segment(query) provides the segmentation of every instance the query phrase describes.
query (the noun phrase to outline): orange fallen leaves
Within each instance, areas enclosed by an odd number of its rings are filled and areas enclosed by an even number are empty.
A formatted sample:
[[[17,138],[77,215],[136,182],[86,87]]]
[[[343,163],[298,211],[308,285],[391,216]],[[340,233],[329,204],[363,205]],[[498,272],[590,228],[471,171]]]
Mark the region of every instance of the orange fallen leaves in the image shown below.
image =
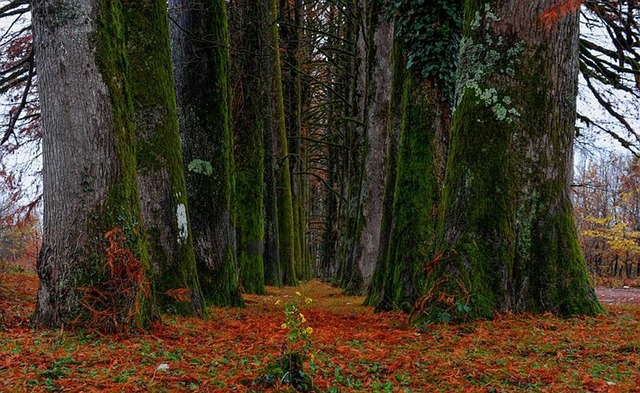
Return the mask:
[[[313,330],[312,343],[317,371],[312,375],[318,392],[338,387],[340,392],[361,392],[386,391],[400,392],[463,391],[467,392],[510,391],[575,391],[630,392],[640,387],[640,308],[636,306],[612,307],[608,316],[562,320],[549,315],[501,315],[496,320],[446,326],[430,326],[423,332],[409,326],[405,315],[397,313],[374,314],[371,308],[360,306],[362,298],[345,297],[336,289],[315,281],[298,288],[269,288],[266,296],[247,295],[247,309],[213,309],[209,321],[192,318],[166,317],[164,323],[157,323],[145,334],[120,334],[101,337],[83,332],[31,331],[24,321],[33,308],[37,279],[26,276],[7,276],[0,292],[0,334],[0,392],[44,392],[57,389],[72,392],[230,392],[251,392],[251,384],[263,371],[265,365],[279,356],[286,332],[279,328],[285,317],[276,301],[296,299],[295,290],[315,300],[300,307]],[[169,364],[169,370],[156,371],[159,364]]]

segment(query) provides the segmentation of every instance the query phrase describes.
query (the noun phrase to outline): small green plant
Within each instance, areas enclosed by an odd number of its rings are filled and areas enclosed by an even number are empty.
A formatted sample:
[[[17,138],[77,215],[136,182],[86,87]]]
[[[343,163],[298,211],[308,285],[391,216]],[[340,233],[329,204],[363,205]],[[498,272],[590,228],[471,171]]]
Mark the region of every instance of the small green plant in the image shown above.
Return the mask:
[[[284,311],[286,317],[285,321],[281,326],[282,329],[288,329],[287,340],[287,344],[289,351],[300,352],[303,356],[308,357],[313,361],[313,355],[311,351],[310,339],[313,332],[313,328],[307,325],[307,321],[303,313],[300,311],[296,302],[290,301],[285,304]],[[309,304],[312,300],[306,297],[305,302]],[[300,292],[296,292],[297,295],[301,296]]]
[[[285,322],[280,325],[281,329],[287,330],[286,340],[282,347],[281,354],[276,361],[266,365],[264,374],[253,384],[262,387],[272,387],[284,384],[291,385],[297,392],[311,392],[314,387],[309,373],[304,370],[305,361],[310,361],[310,370],[315,370],[314,360],[315,356],[311,348],[311,336],[313,332],[313,328],[307,325],[307,320],[295,301],[289,301],[284,305]],[[313,300],[309,298],[305,298],[304,302],[308,304]],[[296,292],[297,296],[302,297],[301,292]],[[281,300],[277,300],[276,305],[280,304]]]

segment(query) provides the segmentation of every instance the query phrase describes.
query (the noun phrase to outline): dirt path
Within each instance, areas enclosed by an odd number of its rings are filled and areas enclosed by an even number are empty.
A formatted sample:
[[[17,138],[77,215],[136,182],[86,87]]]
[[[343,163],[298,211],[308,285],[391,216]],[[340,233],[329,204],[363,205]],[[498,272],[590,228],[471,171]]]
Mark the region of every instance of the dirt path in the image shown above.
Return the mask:
[[[600,301],[605,304],[634,305],[640,305],[640,288],[608,288],[600,287],[596,289],[596,293]]]

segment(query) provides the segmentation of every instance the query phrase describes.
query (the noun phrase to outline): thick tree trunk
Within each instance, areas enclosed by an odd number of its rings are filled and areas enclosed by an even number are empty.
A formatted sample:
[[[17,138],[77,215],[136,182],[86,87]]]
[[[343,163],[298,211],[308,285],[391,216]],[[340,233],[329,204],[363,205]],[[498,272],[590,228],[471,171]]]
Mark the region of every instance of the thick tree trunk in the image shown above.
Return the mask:
[[[242,306],[243,302],[239,290],[238,265],[236,253],[235,196],[233,141],[231,126],[231,91],[229,79],[229,59],[227,18],[225,0],[170,0],[170,9],[174,22],[171,28],[175,74],[175,83],[187,185],[187,193],[198,273],[206,300],[221,306]]]
[[[120,330],[147,325],[151,318],[152,296],[147,276],[150,272],[147,251],[139,224],[141,220],[136,179],[136,162],[134,148],[133,108],[128,93],[127,67],[123,24],[119,1],[78,0],[73,2],[62,0],[34,0],[32,4],[35,52],[38,68],[43,134],[43,176],[44,202],[43,245],[38,262],[40,284],[34,321],[37,326],[58,327],[87,322],[106,330]],[[97,298],[96,291],[108,298],[106,303]],[[119,275],[124,271],[136,271],[136,275]],[[102,311],[109,314],[107,320],[100,318]]]
[[[450,130],[450,117],[449,103],[443,90],[434,80],[426,80],[408,71],[404,89],[402,131],[399,152],[393,210],[393,222],[389,237],[389,245],[386,255],[381,255],[387,268],[384,277],[383,294],[377,306],[377,310],[387,310],[400,309],[409,312],[422,292],[425,279],[425,271],[434,243],[434,236],[437,220],[437,211],[442,183],[438,175],[439,161],[438,151],[441,147],[441,136]]]
[[[192,237],[188,217],[187,200],[173,80],[166,1],[160,0],[141,0],[124,4],[124,20],[126,29],[127,51],[130,67],[130,89],[134,105],[136,130],[137,176],[143,220],[151,264],[154,272],[154,282],[157,296],[156,302],[161,312],[202,315],[204,308],[196,268]],[[189,294],[188,299],[169,295],[177,290],[186,290]]]
[[[351,198],[357,198],[357,215],[354,228],[349,232],[353,236],[352,247],[345,262],[350,277],[345,283],[346,292],[361,293],[370,285],[377,262],[381,231],[387,161],[388,130],[390,117],[389,110],[391,95],[392,72],[391,55],[393,44],[393,23],[384,16],[383,2],[375,1],[362,1],[362,9],[366,18],[366,30],[358,42],[358,51],[364,51],[366,60],[366,80],[359,106],[364,105],[363,117],[364,129],[363,159],[360,163],[354,162],[361,184],[355,187],[357,194],[350,194]]]
[[[453,123],[452,148],[448,163],[442,210],[444,219],[438,252],[427,267],[429,272],[425,293],[416,311],[429,320],[439,320],[492,317],[496,311],[533,312],[552,312],[559,315],[582,313],[591,314],[602,311],[587,276],[586,266],[580,250],[573,220],[569,189],[571,175],[578,65],[578,13],[574,12],[561,18],[551,26],[545,26],[539,17],[558,2],[551,0],[541,0],[532,2],[467,0],[465,28],[458,72],[457,100]]]
[[[434,243],[434,230],[437,220],[437,207],[442,180],[440,170],[446,157],[446,136],[450,131],[450,103],[443,91],[443,84],[435,80],[426,80],[414,72],[406,70],[406,58],[400,44],[396,43],[394,48],[393,85],[391,104],[391,120],[388,155],[389,161],[378,259],[374,279],[369,287],[366,304],[376,306],[377,310],[401,310],[409,311],[420,294],[424,283],[424,270]]]

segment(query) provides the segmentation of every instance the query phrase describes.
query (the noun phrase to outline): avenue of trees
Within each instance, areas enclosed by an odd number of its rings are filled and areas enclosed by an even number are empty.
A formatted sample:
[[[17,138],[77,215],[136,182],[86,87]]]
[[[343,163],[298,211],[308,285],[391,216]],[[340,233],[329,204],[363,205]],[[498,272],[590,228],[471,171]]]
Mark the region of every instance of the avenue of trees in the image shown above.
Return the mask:
[[[550,312],[563,316],[603,312],[590,282],[572,208],[573,145],[577,133],[605,132],[635,154],[640,140],[624,104],[610,99],[614,92],[638,99],[638,1],[472,0],[441,1],[403,0],[169,0],[66,0],[12,0],[0,2],[0,19],[11,20],[30,13],[30,22],[19,22],[2,37],[0,93],[11,100],[1,135],[4,154],[41,144],[42,170],[43,243],[37,266],[40,284],[34,321],[37,326],[56,327],[88,322],[110,331],[146,326],[161,313],[204,316],[208,305],[243,306],[242,293],[265,294],[265,286],[293,286],[317,276],[351,293],[366,295],[366,303],[380,310],[404,310],[420,321],[443,322],[492,317],[496,312]],[[596,101],[619,125],[613,128],[577,108],[579,75]],[[580,23],[602,26],[609,36],[596,41],[580,36]],[[602,220],[621,210],[616,206],[588,216],[595,227]]]

